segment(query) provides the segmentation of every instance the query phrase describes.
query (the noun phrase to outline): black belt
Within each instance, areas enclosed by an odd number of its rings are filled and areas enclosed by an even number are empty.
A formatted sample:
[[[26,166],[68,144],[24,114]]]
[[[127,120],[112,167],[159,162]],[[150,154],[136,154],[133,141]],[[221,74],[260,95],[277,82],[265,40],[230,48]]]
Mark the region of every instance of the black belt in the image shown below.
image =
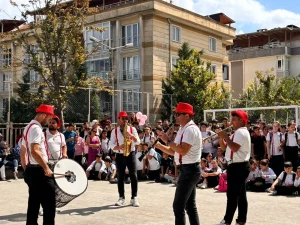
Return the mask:
[[[42,168],[42,166],[38,164],[28,164],[27,167],[34,168]],[[54,165],[52,164],[47,163],[48,166],[51,167]]]
[[[186,164],[182,164],[178,165],[179,169],[181,167],[190,167],[199,165],[199,162],[195,162],[197,163]]]

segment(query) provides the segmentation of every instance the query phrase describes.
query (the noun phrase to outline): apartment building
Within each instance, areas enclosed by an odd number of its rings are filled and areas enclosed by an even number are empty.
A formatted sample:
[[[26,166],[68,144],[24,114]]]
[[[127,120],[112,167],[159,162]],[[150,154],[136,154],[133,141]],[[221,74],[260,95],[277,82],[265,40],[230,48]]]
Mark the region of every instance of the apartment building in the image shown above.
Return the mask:
[[[230,64],[230,85],[233,91],[233,98],[238,98],[247,87],[249,82],[253,81],[256,71],[265,71],[274,68],[274,74],[279,78],[287,76],[294,76],[300,74],[300,66],[299,62],[300,58],[300,28],[294,25],[288,25],[287,27],[270,29],[271,30],[261,29],[256,32],[241,35],[237,35],[233,42],[233,45],[229,47],[228,53]]]
[[[178,59],[177,53],[183,42],[188,42],[192,48],[204,51],[203,59],[211,62],[211,69],[217,76],[216,80],[229,84],[229,63],[226,51],[226,46],[231,45],[235,34],[235,29],[230,26],[234,21],[222,13],[206,16],[197,14],[161,0],[129,0],[125,1],[119,0],[90,0],[90,6],[96,6],[101,10],[87,18],[86,27],[84,31],[85,43],[89,52],[96,44],[92,37],[98,39],[101,43],[100,51],[90,55],[86,63],[88,74],[101,77],[108,80],[113,77],[112,87],[116,91],[114,96],[107,96],[101,101],[101,105],[105,112],[109,113],[115,122],[117,112],[123,110],[129,112],[135,112],[140,111],[148,115],[149,121],[153,122],[160,114],[160,106],[162,95],[162,79],[170,76],[172,67]],[[90,25],[105,28],[103,33],[90,29]],[[20,79],[21,75],[19,72],[13,79]],[[38,79],[34,73],[33,78]]]

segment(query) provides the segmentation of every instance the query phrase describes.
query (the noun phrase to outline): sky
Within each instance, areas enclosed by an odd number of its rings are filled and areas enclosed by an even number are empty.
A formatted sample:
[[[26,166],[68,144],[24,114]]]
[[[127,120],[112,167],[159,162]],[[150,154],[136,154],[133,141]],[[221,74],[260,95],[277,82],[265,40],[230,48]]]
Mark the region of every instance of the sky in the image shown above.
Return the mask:
[[[300,0],[284,0],[286,1],[278,0],[173,0],[173,4],[192,11],[204,16],[217,13],[222,12],[237,22],[232,26],[236,28],[237,34],[240,34],[254,32],[259,29],[269,29],[286,26],[292,24],[300,27]],[[20,19],[20,12],[16,7],[12,7],[10,3],[11,0],[0,0],[0,19],[6,19],[15,18]],[[12,0],[18,4],[29,2],[27,0]],[[169,2],[171,0],[164,0]]]

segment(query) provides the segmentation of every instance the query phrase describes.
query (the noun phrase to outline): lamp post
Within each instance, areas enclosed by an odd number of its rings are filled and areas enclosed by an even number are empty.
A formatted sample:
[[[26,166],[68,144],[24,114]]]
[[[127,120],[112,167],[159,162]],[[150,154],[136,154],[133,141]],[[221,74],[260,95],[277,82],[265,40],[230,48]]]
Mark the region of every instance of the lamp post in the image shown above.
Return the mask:
[[[128,43],[122,46],[112,48],[109,46],[105,44],[100,40],[95,37],[92,36],[88,38],[90,39],[90,40],[97,43],[98,45],[102,45],[108,48],[109,52],[110,52],[111,64],[111,71],[113,75],[113,51],[115,50],[119,51],[117,50],[124,48],[133,47],[133,43]],[[115,111],[114,96],[112,99],[112,122],[115,122]],[[114,77],[112,80],[112,87],[113,91],[115,91],[114,82]],[[117,74],[118,70],[116,70],[116,75],[118,76]],[[118,80],[118,77],[117,78]]]

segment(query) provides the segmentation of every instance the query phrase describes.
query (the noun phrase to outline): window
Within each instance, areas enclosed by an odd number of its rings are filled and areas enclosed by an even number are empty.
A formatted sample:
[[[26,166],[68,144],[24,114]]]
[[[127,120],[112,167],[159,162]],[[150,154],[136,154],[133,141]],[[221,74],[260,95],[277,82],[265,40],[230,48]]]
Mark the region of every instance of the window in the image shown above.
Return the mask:
[[[290,58],[286,57],[285,60],[285,64],[284,62],[285,67],[285,71],[289,71],[290,67]]]
[[[217,72],[217,70],[216,65],[211,65],[210,68],[210,72],[216,74]]]
[[[172,56],[172,61],[171,70],[175,69],[174,68],[174,66],[176,66],[179,60],[179,56]]]
[[[284,69],[284,60],[282,56],[278,56],[280,57],[277,57],[277,71],[283,71]]]
[[[133,43],[133,46],[139,46],[139,24],[137,23],[135,24],[133,24],[122,26],[122,44],[123,46],[130,43]]]
[[[215,52],[216,52],[216,39],[211,37],[209,37],[209,50]]]
[[[131,112],[135,112],[140,111],[140,89],[123,89],[123,111]]]
[[[4,49],[0,49],[0,67],[4,68],[7,67],[11,66],[11,60],[12,56],[11,53],[11,49],[9,48],[2,48]]]
[[[229,66],[224,64],[223,64],[222,68],[223,74],[223,79],[225,80],[229,80]]]
[[[87,47],[87,50],[89,53],[93,51],[96,46],[98,46],[100,51],[108,51],[110,47],[110,22],[106,22],[98,24],[92,26],[102,28],[105,30],[102,32],[91,29],[89,28],[91,27],[86,27],[85,32],[85,43]],[[90,41],[90,37],[94,37],[101,41],[102,44],[97,43],[91,40]]]
[[[181,28],[173,25],[172,28],[172,41],[179,42],[181,41]]]
[[[140,58],[138,54],[137,56],[125,57],[123,59],[123,71],[122,75],[121,80],[136,80],[140,79]]]
[[[11,74],[3,74],[2,77],[2,82],[1,81],[0,83],[2,83],[1,87],[1,90],[0,91],[7,92],[8,90],[8,85],[10,85],[9,80],[10,82],[11,76]]]
[[[33,70],[31,70],[30,73],[30,85],[32,89],[37,89],[39,86],[39,84],[38,84],[40,80],[40,76],[39,76],[38,72],[37,72]]]
[[[32,45],[28,46],[30,48],[28,49],[23,49],[24,53],[23,64],[24,62],[24,68],[23,74],[28,73],[29,70],[30,87],[33,89],[37,89],[39,87],[38,82],[40,81],[40,77],[37,71],[35,71],[30,68],[28,68],[32,62],[32,55],[38,55],[39,59],[40,59],[41,56],[44,60],[44,54],[40,53],[39,49],[37,44]]]
[[[99,77],[107,81],[110,79],[109,72],[111,71],[110,64],[110,59],[108,58],[104,58],[106,59],[101,59],[97,60],[89,61],[86,62],[87,71],[88,75],[95,76]]]

